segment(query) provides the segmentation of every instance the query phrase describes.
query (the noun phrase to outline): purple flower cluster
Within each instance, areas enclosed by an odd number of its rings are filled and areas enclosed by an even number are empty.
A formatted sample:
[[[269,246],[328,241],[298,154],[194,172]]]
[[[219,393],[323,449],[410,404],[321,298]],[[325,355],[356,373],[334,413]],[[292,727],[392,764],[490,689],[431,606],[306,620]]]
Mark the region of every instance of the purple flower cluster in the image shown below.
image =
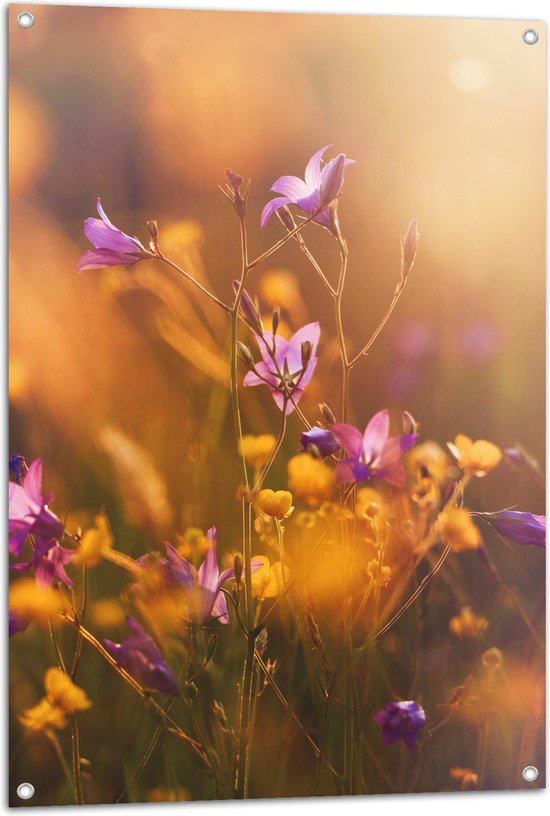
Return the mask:
[[[385,746],[391,745],[401,739],[409,749],[413,749],[418,732],[426,723],[426,715],[421,706],[415,701],[388,702],[373,718],[382,730],[382,741]]]

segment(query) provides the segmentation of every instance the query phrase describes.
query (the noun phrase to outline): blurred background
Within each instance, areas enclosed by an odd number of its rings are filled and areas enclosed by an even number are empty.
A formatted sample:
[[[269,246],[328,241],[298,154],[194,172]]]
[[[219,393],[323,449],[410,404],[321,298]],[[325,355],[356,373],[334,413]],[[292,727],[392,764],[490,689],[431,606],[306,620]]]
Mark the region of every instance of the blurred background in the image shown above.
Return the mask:
[[[158,219],[163,250],[227,301],[240,268],[238,223],[219,189],[226,166],[252,180],[248,220],[251,257],[261,252],[282,234],[276,218],[262,232],[258,218],[274,180],[284,173],[302,176],[309,157],[326,143],[357,161],[348,170],[338,213],[351,255],[343,314],[350,349],[360,350],[389,304],[400,273],[400,236],[415,216],[422,236],[416,264],[391,322],[352,377],[352,420],[362,427],[374,412],[388,406],[396,421],[406,408],[420,421],[422,435],[443,444],[460,432],[507,447],[519,444],[544,468],[545,194],[545,33],[534,47],[522,42],[523,22],[31,6],[10,6],[10,197],[9,254],[10,451],[45,460],[46,487],[56,494],[55,511],[87,525],[102,506],[107,510],[119,549],[134,555],[190,526],[218,526],[222,551],[239,547],[238,467],[227,388],[228,322],[171,271],[154,264],[76,274],[75,265],[88,244],[81,229],[85,217],[94,216],[98,194],[110,219],[125,232],[147,241],[146,219]],[[252,274],[249,291],[258,295],[267,315],[280,302],[289,331],[317,319],[322,329],[318,371],[302,406],[313,417],[319,400],[330,398],[339,368],[331,305],[316,275],[293,243]],[[492,510],[516,504],[525,510],[544,513],[544,494],[526,474],[504,471],[474,486],[477,509]],[[266,388],[243,393],[244,427],[251,433],[275,432],[279,418]],[[506,559],[508,575],[527,594],[540,570],[539,553],[521,551]],[[338,255],[326,232],[310,227],[307,242],[332,281],[337,275]],[[34,28],[22,31],[14,20],[21,9],[35,14]],[[299,422],[292,418],[285,454],[296,452]],[[279,458],[270,487],[284,486],[286,457]]]

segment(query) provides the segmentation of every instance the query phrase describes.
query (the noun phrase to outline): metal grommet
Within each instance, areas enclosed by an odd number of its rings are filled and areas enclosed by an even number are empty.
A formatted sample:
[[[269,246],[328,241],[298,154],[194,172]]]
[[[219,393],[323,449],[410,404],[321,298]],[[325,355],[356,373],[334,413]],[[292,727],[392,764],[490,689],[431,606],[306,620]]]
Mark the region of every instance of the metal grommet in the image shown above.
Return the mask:
[[[32,798],[35,792],[34,786],[31,783],[25,782],[20,784],[17,788],[17,794],[20,799],[26,800]]]
[[[539,39],[539,33],[534,29],[529,28],[523,31],[522,38],[525,43],[529,45],[533,45],[537,43]]]
[[[30,29],[34,25],[35,19],[33,15],[29,12],[21,12],[17,17],[17,22],[20,27],[24,29]]]
[[[534,766],[529,765],[524,768],[522,772],[522,776],[525,781],[530,783],[536,781],[539,775],[538,769]]]

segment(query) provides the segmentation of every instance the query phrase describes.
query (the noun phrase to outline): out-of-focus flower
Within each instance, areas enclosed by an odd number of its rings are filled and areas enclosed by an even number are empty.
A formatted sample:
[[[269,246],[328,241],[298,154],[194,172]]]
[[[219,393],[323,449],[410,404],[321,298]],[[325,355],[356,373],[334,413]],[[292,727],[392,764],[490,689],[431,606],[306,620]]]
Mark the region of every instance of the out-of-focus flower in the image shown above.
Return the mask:
[[[181,534],[176,534],[177,552],[185,558],[193,560],[205,554],[210,549],[210,541],[202,529],[195,527],[189,527]]]
[[[293,499],[292,494],[288,491],[283,490],[275,491],[268,489],[263,489],[258,492],[255,501],[256,507],[263,513],[274,518],[281,520],[288,517],[291,513],[293,509],[292,503]]]
[[[448,443],[449,448],[461,469],[478,477],[483,477],[495,467],[502,460],[502,452],[497,446],[492,443],[485,440],[480,440],[474,441],[466,435],[461,434],[456,436],[454,443]]]
[[[546,516],[511,510],[503,510],[496,512],[477,512],[473,515],[485,519],[501,536],[520,544],[530,544],[546,549]]]
[[[155,788],[147,792],[147,802],[174,802],[191,801],[191,796],[188,790],[182,786],[178,786],[177,789],[172,788],[168,789],[161,787]]]
[[[16,634],[25,630],[31,622],[29,618],[16,613],[11,609],[9,609],[8,617],[9,623],[9,636],[10,638]]]
[[[415,446],[408,454],[406,458],[407,468],[412,476],[418,476],[419,471],[423,471],[422,475],[428,475],[437,485],[441,485],[447,480],[450,466],[450,459],[446,451],[436,442],[432,440],[427,440]]]
[[[25,728],[34,731],[47,731],[52,728],[60,730],[66,727],[67,721],[65,712],[58,708],[52,706],[46,698],[43,698],[37,705],[29,709],[24,710],[18,719]]]
[[[9,457],[9,479],[19,485],[22,485],[24,471],[27,469],[26,461],[25,457],[19,454],[14,454]]]
[[[270,434],[255,435],[245,435],[239,441],[238,448],[239,452],[252,467],[258,468],[266,464],[271,455],[276,443],[276,438]]]
[[[300,453],[290,459],[287,466],[288,474],[288,485],[294,496],[314,506],[318,506],[324,501],[330,500],[334,494],[336,488],[335,471],[329,465],[307,453]]]
[[[307,451],[314,454],[318,453],[324,459],[337,451],[340,445],[330,430],[315,426],[310,429],[302,433],[300,437],[301,450]]]
[[[445,541],[450,542],[453,552],[460,552],[465,550],[476,549],[480,547],[482,543],[480,532],[473,522],[470,514],[466,509],[455,507],[447,510],[440,514],[438,518],[439,528],[441,535]]]
[[[24,562],[20,562],[11,564],[12,568],[19,571],[26,571],[30,569],[34,569],[36,582],[39,587],[46,588],[51,586],[54,580],[58,580],[65,585],[71,587],[75,585],[67,574],[64,566],[73,560],[76,551],[67,549],[60,546],[57,542],[53,542],[53,545],[45,552],[36,549],[31,560]]]
[[[350,484],[373,477],[381,478],[394,486],[404,486],[406,482],[405,472],[399,460],[403,454],[413,446],[418,438],[417,434],[403,434],[389,439],[389,411],[383,410],[374,415],[369,422],[363,434],[351,425],[340,423],[331,424],[330,430],[349,457],[337,464],[336,479],[341,484]]]
[[[387,565],[379,565],[379,560],[376,558],[370,561],[367,565],[367,573],[373,582],[383,588],[387,587],[391,580],[391,568]]]
[[[452,617],[449,622],[449,628],[452,633],[458,637],[462,638],[475,639],[479,637],[489,626],[489,622],[486,618],[474,614],[472,610],[469,606],[463,606],[458,615]]]
[[[344,169],[346,165],[354,163],[354,161],[346,158],[344,154],[340,154],[329,162],[321,169],[321,160],[324,153],[331,145],[327,145],[315,153],[309,161],[306,167],[304,180],[294,176],[282,176],[271,186],[271,191],[282,194],[277,198],[273,199],[265,205],[260,218],[261,227],[265,226],[275,211],[290,204],[296,205],[307,218],[317,213],[313,221],[325,227],[334,234],[336,230],[330,205],[340,195],[343,185]]]
[[[50,729],[63,729],[67,724],[66,714],[88,709],[92,705],[84,690],[75,685],[67,674],[58,668],[52,667],[45,672],[44,683],[46,695],[37,705],[29,709],[24,710],[19,718],[20,722],[27,728],[34,731],[46,731]]]
[[[293,273],[285,269],[274,269],[264,273],[261,277],[259,283],[259,293],[262,300],[271,308],[283,306],[296,324],[302,322],[307,311],[307,307],[302,297],[297,276]]]
[[[418,732],[426,723],[426,715],[421,706],[416,701],[405,701],[401,702],[390,702],[381,710],[374,715],[375,722],[382,728],[382,740],[385,747],[402,739],[407,747],[412,749],[415,743]]]
[[[177,695],[177,680],[175,674],[165,661],[153,638],[147,634],[138,622],[129,614],[126,618],[126,624],[131,633],[119,645],[106,639],[102,642],[116,659],[118,665],[146,687],[173,695]]]
[[[67,713],[88,709],[92,704],[88,698],[85,691],[74,684],[68,675],[63,671],[55,666],[46,671],[44,679],[44,685],[46,693],[46,697],[52,706],[56,707]]]
[[[244,386],[268,385],[274,399],[279,408],[289,414],[293,411],[313,375],[317,362],[316,352],[320,334],[320,327],[318,321],[306,325],[296,332],[288,341],[279,335],[264,331],[263,337],[256,335],[262,359],[256,366],[245,375]]]
[[[211,616],[221,623],[225,624],[229,623],[227,604],[221,588],[222,584],[235,576],[234,568],[226,569],[220,573],[216,553],[216,543],[217,537],[215,527],[207,531],[207,537],[210,545],[205,558],[198,571],[168,543],[165,543],[169,568],[173,580],[179,584],[185,592],[188,608],[189,619],[201,624]],[[252,562],[252,570],[260,569],[261,564]]]
[[[263,600],[278,597],[284,590],[285,586],[288,582],[290,578],[290,572],[287,566],[279,562],[271,564],[267,556],[254,556],[254,560],[260,563],[261,567],[252,575],[252,590],[253,596]]]
[[[94,527],[86,530],[80,542],[80,546],[73,556],[73,564],[85,564],[90,567],[97,565],[103,559],[103,552],[113,547],[114,541],[107,517],[104,515],[97,515],[94,521]]]
[[[90,618],[94,625],[99,628],[109,629],[121,626],[124,622],[125,614],[118,598],[103,598],[92,603],[89,610]]]
[[[9,608],[15,615],[26,618],[46,621],[54,614],[66,611],[69,603],[58,590],[50,588],[43,588],[37,585],[36,581],[30,578],[22,578],[11,583],[9,589]]]
[[[33,535],[35,543],[35,553],[42,554],[54,545],[55,541],[63,532],[63,524],[48,507],[48,502],[54,498],[51,494],[42,497],[42,463],[40,459],[36,459],[30,466],[21,485],[14,482],[9,482],[9,548],[11,553],[19,558],[27,535]]]
[[[105,213],[98,196],[97,203],[97,210],[100,218],[87,218],[84,223],[84,232],[89,241],[94,245],[95,249],[85,251],[80,258],[76,268],[78,272],[89,269],[96,269],[119,265],[128,266],[133,264],[140,260],[153,257],[152,253],[147,250],[137,238],[129,236],[114,226]]]
[[[479,775],[472,770],[473,769],[457,767],[450,768],[450,778],[460,783],[461,790],[465,791],[468,790],[473,790],[477,789],[479,782]]]

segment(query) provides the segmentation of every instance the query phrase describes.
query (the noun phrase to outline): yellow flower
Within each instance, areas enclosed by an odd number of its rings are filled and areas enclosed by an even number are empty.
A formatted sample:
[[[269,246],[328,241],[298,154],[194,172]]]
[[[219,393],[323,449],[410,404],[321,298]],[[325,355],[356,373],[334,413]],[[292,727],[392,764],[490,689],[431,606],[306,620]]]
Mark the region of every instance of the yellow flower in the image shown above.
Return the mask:
[[[193,527],[189,527],[184,531],[183,535],[177,534],[176,537],[177,550],[180,555],[189,560],[193,560],[206,553],[209,548],[209,543],[207,538],[202,529]]]
[[[254,556],[254,560],[262,562],[263,566],[252,574],[252,590],[253,596],[262,600],[276,597],[282,593],[291,576],[288,568],[285,564],[284,569],[280,561],[271,565],[267,556],[259,555],[261,556]]]
[[[461,637],[474,639],[480,636],[480,634],[488,628],[489,622],[485,617],[475,615],[469,605],[461,608],[459,615],[453,616],[449,622],[449,630],[458,637]]]
[[[147,795],[147,802],[173,802],[190,801],[191,797],[188,791],[183,786],[178,786],[177,789],[169,789],[161,787],[155,788],[149,791]]]
[[[260,295],[269,307],[275,307],[283,305],[292,312],[298,310],[301,315],[304,307],[302,298],[300,292],[297,277],[292,273],[286,270],[280,269],[276,269],[263,274],[260,280]]]
[[[18,719],[24,727],[34,731],[43,731],[51,728],[62,729],[67,726],[67,720],[64,712],[60,709],[51,705],[47,698],[43,698],[38,704],[31,708],[24,710]]]
[[[293,509],[292,504],[293,498],[291,492],[282,490],[276,491],[269,489],[261,489],[257,495],[255,503],[257,508],[266,515],[282,520],[290,515]]]
[[[12,611],[21,616],[46,621],[53,614],[66,611],[68,607],[68,602],[58,590],[50,588],[40,588],[33,578],[24,578],[12,582],[9,588],[9,607]]]
[[[432,440],[428,440],[417,445],[408,452],[406,459],[407,467],[411,476],[417,477],[420,469],[424,469],[427,473],[438,485],[445,481],[448,473],[450,462],[449,458],[446,452],[439,444]]]
[[[391,580],[391,568],[384,564],[380,569],[378,560],[376,558],[368,562],[367,569],[367,573],[373,581],[379,584],[383,588],[387,587]]]
[[[479,783],[479,777],[474,771],[468,768],[454,767],[450,769],[450,775],[452,779],[461,783],[461,790],[471,790],[476,789]]]
[[[46,671],[44,679],[44,685],[46,693],[46,697],[50,703],[65,712],[72,712],[89,708],[92,704],[88,698],[85,691],[74,684],[68,675],[59,668],[53,667]]]
[[[113,546],[114,540],[112,535],[107,517],[104,515],[97,515],[94,521],[95,526],[85,531],[80,543],[80,548],[74,556],[73,561],[74,564],[85,564],[90,567],[97,565],[103,559],[103,552]]]
[[[276,438],[270,434],[255,435],[245,435],[239,442],[238,448],[239,452],[251,466],[256,468],[265,465],[269,459],[276,444]]]
[[[476,549],[480,547],[482,542],[480,533],[466,509],[462,508],[452,508],[438,515],[440,533],[446,541],[451,543],[452,551],[459,552],[470,549]]]
[[[95,626],[102,628],[114,628],[123,624],[126,615],[117,598],[106,598],[95,601],[90,608],[90,616]]]
[[[500,449],[492,443],[482,439],[475,441],[464,435],[460,434],[455,439],[454,443],[448,443],[449,448],[455,457],[460,468],[467,472],[479,477],[483,477],[499,463],[502,458],[502,453]]]
[[[303,500],[313,506],[317,506],[324,501],[330,500],[335,492],[336,486],[334,470],[329,465],[307,453],[301,453],[291,458],[288,464],[288,486],[296,498]]]

